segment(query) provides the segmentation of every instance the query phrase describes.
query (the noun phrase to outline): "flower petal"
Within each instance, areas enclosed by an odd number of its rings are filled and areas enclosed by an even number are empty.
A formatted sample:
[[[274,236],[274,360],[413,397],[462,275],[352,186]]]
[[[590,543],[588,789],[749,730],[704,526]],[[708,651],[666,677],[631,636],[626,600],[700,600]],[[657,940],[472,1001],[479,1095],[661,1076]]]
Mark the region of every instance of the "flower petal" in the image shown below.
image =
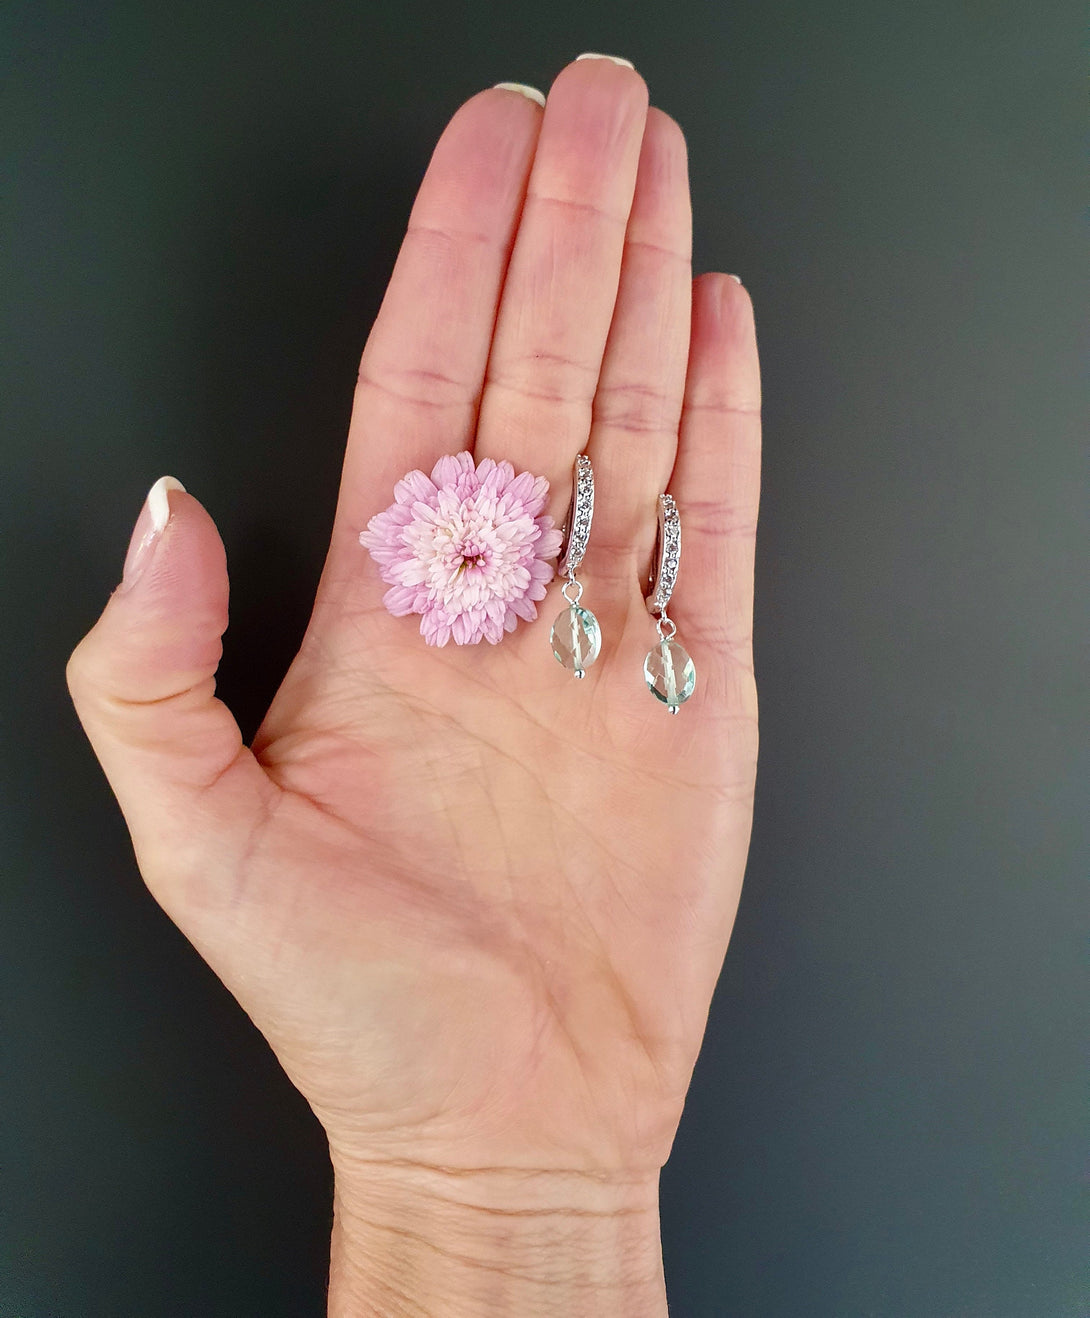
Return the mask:
[[[413,470],[395,484],[394,490],[395,500],[397,505],[411,504],[419,500],[431,502],[435,498],[437,490],[434,484],[422,470]]]
[[[554,557],[559,554],[563,541],[563,532],[559,529],[551,527],[542,529],[535,547],[535,551],[538,557],[546,559]],[[540,519],[537,525],[541,526]]]
[[[520,503],[524,503],[533,496],[533,491],[535,478],[530,472],[522,472],[509,483],[504,491],[505,495],[512,500],[516,500]]]
[[[425,612],[422,617],[420,628],[421,633],[428,644],[440,647],[446,646],[450,638],[451,630],[449,623],[443,620],[442,616],[435,612]]]
[[[467,472],[474,472],[474,464],[472,455],[468,450],[452,455],[445,455],[436,462],[431,474],[431,478],[435,486],[439,489],[454,486],[460,477],[464,476]]]
[[[390,613],[396,617],[405,616],[416,611],[415,606],[418,593],[414,588],[401,585],[394,585],[383,595],[383,603]]]
[[[388,579],[393,583],[409,586],[422,585],[427,579],[427,565],[419,559],[413,558],[405,560],[400,560],[390,565]]]

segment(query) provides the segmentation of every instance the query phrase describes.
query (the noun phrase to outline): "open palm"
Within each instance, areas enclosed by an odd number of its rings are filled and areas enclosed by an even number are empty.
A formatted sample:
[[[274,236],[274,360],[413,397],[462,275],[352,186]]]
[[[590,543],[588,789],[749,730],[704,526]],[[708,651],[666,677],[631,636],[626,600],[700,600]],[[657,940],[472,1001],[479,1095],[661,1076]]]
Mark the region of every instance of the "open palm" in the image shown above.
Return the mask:
[[[749,837],[757,742],[750,631],[759,459],[759,376],[749,297],[728,275],[692,277],[690,205],[684,139],[633,71],[601,58],[571,63],[553,83],[545,112],[513,90],[489,89],[464,104],[444,132],[423,181],[386,297],[363,355],[331,545],[307,635],[251,749],[213,690],[228,597],[223,549],[208,514],[188,493],[170,492],[170,522],[150,543],[141,575],[117,592],[69,665],[75,704],[124,810],[147,885],[256,1022],[328,1131],[335,1161],[409,1161],[455,1169],[658,1170],[670,1149],[735,912]],[[385,587],[358,537],[404,473],[465,449],[548,477],[557,525],[567,509],[574,456],[586,450],[597,474],[595,525],[580,577],[603,632],[602,656],[579,683],[552,658],[548,626],[564,604],[554,583],[538,614],[496,645],[427,647],[413,618],[392,618],[381,604]],[[675,718],[648,693],[641,670],[656,633],[644,602],[660,492],[669,489],[681,510],[684,550],[671,616],[699,671],[696,693]]]

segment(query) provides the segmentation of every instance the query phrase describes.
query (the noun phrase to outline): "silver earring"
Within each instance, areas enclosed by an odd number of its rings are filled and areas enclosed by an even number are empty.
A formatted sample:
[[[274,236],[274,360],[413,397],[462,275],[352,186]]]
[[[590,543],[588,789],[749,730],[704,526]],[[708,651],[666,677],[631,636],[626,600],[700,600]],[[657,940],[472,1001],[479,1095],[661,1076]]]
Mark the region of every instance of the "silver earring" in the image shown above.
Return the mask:
[[[679,513],[673,495],[663,494],[659,496],[658,531],[648,594],[646,600],[648,610],[656,620],[658,644],[648,652],[644,664],[644,677],[649,689],[656,698],[666,705],[671,714],[677,714],[680,705],[690,698],[695,688],[696,672],[692,659],[675,639],[677,628],[666,612],[676,583],[681,555],[681,529]]]
[[[572,494],[564,529],[564,542],[559,563],[559,572],[567,577],[561,591],[569,606],[556,618],[551,631],[552,653],[559,663],[580,680],[599,655],[601,640],[599,624],[594,614],[580,605],[583,587],[575,575],[586,552],[594,508],[594,475],[589,456],[582,454],[575,459]]]

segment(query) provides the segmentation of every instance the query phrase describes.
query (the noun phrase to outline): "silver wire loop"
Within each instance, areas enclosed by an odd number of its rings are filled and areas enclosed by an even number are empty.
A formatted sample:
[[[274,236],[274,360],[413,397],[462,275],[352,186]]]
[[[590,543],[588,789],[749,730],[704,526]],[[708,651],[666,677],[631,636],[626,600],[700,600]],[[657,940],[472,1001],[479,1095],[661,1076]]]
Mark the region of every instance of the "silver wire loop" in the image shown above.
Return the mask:
[[[587,454],[579,454],[574,463],[572,495],[563,529],[564,540],[559,561],[559,572],[570,575],[578,569],[586,552],[594,510],[594,476],[591,462]]]
[[[568,577],[561,588],[561,592],[564,598],[570,605],[574,606],[578,604],[582,596],[583,590],[583,584],[574,577],[572,570],[569,570]],[[575,591],[574,597],[569,593],[570,589]]]
[[[658,635],[660,641],[669,641],[673,640],[677,632],[676,624],[668,616],[664,610],[656,617],[656,627]]]
[[[650,614],[665,616],[665,611],[673,592],[677,580],[681,551],[681,531],[680,518],[676,503],[672,495],[663,493],[659,496],[658,519],[658,529],[646,602]]]

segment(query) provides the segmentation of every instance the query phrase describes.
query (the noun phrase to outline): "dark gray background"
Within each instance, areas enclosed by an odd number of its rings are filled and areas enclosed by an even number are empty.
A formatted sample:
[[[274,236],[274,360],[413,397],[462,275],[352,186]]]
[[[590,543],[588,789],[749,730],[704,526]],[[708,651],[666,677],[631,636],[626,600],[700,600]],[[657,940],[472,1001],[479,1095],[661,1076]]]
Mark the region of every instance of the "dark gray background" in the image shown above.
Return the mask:
[[[0,913],[0,1318],[314,1318],[322,1312],[329,1212],[322,1134],[249,1023],[141,887],[120,817],[66,701],[62,663],[113,587],[145,488],[164,470],[178,475],[218,518],[232,563],[233,607],[221,688],[251,732],[302,631],[328,533],[356,364],[434,139],[461,100],[500,79],[547,84],[564,62],[586,48],[630,56],[690,141],[698,269],[736,269],[753,293],[763,354],[766,442],[756,630],[763,732],[754,839],[742,909],[662,1197],[671,1310],[679,1318],[1086,1318],[1084,1021],[1088,824],[1087,415],[1079,312],[1086,302],[1081,129],[1085,55],[1083,6],[938,3],[499,4],[354,3],[6,4],[2,131],[14,178],[3,274],[4,707]]]

